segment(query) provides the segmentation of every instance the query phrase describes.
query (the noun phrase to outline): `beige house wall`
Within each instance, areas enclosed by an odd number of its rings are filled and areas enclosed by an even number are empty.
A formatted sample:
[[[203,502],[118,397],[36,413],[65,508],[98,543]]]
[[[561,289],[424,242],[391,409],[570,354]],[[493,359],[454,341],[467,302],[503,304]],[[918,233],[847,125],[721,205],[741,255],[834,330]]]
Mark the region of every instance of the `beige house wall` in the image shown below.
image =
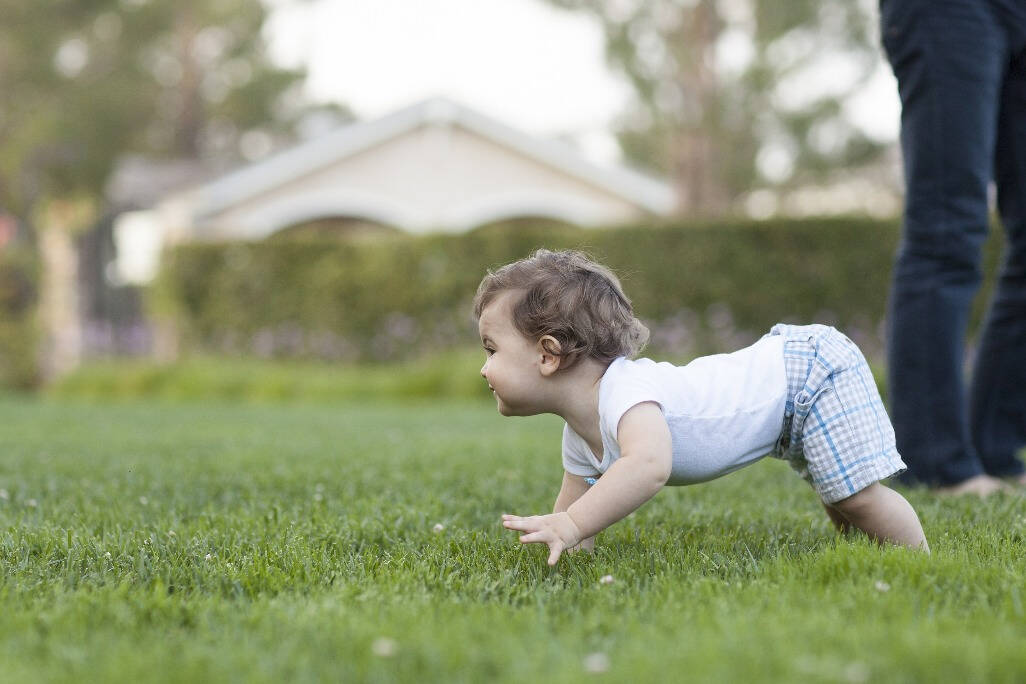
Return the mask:
[[[301,221],[330,216],[353,216],[375,220],[415,233],[443,230],[461,232],[490,221],[525,215],[547,216],[586,226],[626,221],[646,215],[647,211],[598,187],[534,160],[452,123],[427,124],[217,213],[205,217],[195,225],[195,237],[258,239]]]

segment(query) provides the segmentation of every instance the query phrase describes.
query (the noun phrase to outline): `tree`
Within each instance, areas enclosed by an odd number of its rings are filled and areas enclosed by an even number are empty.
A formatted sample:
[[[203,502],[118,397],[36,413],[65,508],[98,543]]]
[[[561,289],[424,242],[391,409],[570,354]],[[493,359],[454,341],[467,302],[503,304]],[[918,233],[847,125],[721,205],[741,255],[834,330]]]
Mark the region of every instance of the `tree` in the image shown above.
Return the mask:
[[[845,115],[845,99],[869,78],[879,61],[875,38],[876,24],[870,0],[633,0],[549,0],[559,7],[591,13],[601,21],[607,40],[607,61],[628,78],[638,96],[622,119],[618,137],[627,159],[676,179],[681,209],[700,216],[727,212],[744,193],[758,186],[786,188],[821,179],[828,172],[873,160],[883,148],[858,129]]]
[[[305,74],[300,70],[281,69],[268,60],[261,31],[267,12],[260,0],[42,0],[35,2],[0,0],[0,89],[4,94],[0,109],[0,208],[18,217],[31,243],[35,241],[32,228],[41,202],[51,198],[99,198],[114,162],[128,151],[149,156],[199,159],[239,157],[239,148],[269,148],[277,136],[286,136],[307,108],[298,91]]]
[[[93,226],[103,203],[103,190],[117,160],[126,154],[196,160],[230,160],[268,152],[279,138],[287,138],[309,109],[298,92],[305,73],[275,66],[268,60],[261,31],[268,10],[257,0],[0,0],[0,142],[0,220],[11,214],[17,218],[19,243],[42,268],[38,293],[43,375],[54,376],[76,363],[79,347],[77,335],[76,260],[71,233]]]

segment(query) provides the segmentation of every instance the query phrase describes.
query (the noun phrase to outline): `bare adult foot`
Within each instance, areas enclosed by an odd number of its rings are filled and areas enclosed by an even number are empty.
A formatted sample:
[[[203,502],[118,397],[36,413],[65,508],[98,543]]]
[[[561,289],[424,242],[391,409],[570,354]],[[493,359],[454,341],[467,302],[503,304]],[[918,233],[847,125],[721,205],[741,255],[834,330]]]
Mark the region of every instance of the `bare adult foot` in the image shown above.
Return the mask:
[[[1014,488],[1000,479],[982,474],[967,479],[955,485],[944,487],[938,487],[933,490],[938,494],[948,496],[975,495],[984,498],[999,492],[1012,493]]]

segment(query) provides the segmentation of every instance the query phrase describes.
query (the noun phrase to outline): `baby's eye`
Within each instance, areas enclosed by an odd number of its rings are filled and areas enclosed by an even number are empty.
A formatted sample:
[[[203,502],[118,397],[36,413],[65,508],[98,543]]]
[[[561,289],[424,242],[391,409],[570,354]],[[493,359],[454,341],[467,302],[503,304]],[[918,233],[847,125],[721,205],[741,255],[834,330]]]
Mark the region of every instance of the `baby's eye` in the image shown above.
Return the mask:
[[[491,356],[494,352],[496,350],[486,347],[484,349],[485,351],[487,356]]]

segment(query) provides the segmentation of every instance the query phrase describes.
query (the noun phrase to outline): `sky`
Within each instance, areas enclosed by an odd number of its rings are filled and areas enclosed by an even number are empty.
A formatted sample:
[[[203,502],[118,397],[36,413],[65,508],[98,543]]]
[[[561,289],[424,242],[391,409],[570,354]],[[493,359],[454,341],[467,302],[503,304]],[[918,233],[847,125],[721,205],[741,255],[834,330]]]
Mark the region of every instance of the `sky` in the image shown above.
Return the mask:
[[[322,0],[299,2],[270,2],[275,8],[266,28],[272,56],[282,64],[308,67],[307,93],[314,101],[337,101],[350,107],[360,119],[373,119],[432,96],[445,96],[528,133],[543,136],[570,136],[587,156],[600,163],[613,164],[620,155],[611,131],[612,123],[633,96],[628,82],[606,66],[602,30],[595,18],[553,7],[542,0]],[[873,137],[886,142],[897,138],[899,108],[893,77],[882,58],[879,70],[866,89],[849,103],[849,116]]]

